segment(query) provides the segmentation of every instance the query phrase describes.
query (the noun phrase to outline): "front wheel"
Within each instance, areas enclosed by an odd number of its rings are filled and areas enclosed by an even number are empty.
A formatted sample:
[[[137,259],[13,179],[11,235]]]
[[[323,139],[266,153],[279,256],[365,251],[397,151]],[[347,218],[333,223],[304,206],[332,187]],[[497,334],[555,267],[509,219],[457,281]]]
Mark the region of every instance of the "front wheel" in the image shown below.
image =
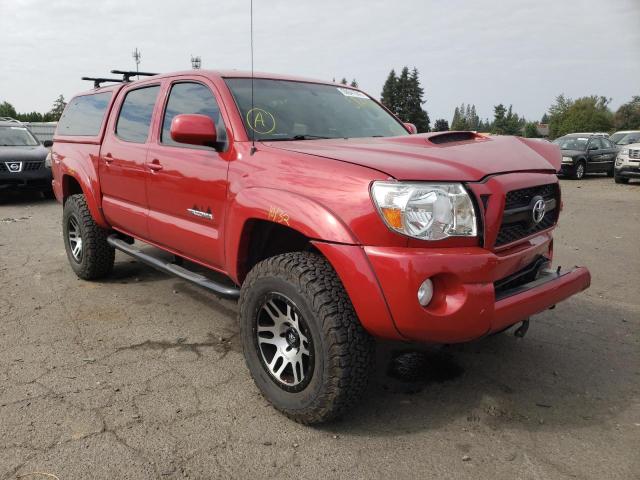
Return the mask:
[[[628,184],[629,182],[629,178],[623,177],[616,175],[614,177],[615,184]]]
[[[295,421],[307,424],[321,423],[338,417],[357,402],[366,388],[373,360],[374,342],[360,324],[349,298],[334,270],[323,257],[306,251],[279,255],[263,261],[255,266],[248,275],[241,289],[239,310],[241,334],[246,363],[255,382],[262,393],[276,408]]]
[[[586,171],[586,167],[584,162],[583,161],[579,161],[574,168],[572,176],[573,179],[578,180],[582,180],[584,177]]]
[[[87,280],[92,280],[102,278],[110,273],[114,265],[115,251],[107,242],[107,237],[110,232],[98,226],[91,215],[83,194],[76,194],[71,196],[65,201],[63,213],[63,233],[65,249],[71,266],[78,277]]]

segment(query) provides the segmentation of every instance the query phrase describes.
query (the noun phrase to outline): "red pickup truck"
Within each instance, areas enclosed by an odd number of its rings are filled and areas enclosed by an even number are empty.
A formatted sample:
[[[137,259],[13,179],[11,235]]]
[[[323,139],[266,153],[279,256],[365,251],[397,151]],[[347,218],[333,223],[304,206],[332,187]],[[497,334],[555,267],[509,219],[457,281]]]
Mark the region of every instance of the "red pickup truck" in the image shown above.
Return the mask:
[[[113,269],[115,249],[227,297],[239,297],[239,320],[246,363],[259,389],[275,407],[300,423],[316,423],[335,418],[356,402],[366,386],[373,358],[374,338],[433,343],[465,342],[505,330],[550,307],[589,286],[591,276],[586,268],[552,269],[553,233],[562,205],[557,176],[562,157],[556,145],[514,137],[489,137],[466,131],[417,134],[371,97],[357,89],[321,81],[266,74],[251,75],[239,72],[188,71],[96,88],[71,99],[58,125],[52,152],[54,194],[63,205],[63,237],[69,261],[78,277],[89,280],[105,277]]]

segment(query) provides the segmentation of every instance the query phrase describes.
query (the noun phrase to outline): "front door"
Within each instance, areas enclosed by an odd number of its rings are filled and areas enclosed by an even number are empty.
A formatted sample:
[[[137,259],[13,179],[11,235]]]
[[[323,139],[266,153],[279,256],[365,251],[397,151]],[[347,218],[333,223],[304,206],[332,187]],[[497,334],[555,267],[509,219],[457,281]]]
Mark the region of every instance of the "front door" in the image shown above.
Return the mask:
[[[159,84],[140,88],[136,88],[124,93],[124,99],[120,104],[117,119],[110,122],[100,152],[99,167],[100,185],[103,197],[102,204],[105,217],[110,224],[127,232],[145,239],[148,235],[147,220],[147,211],[146,180],[148,169],[146,163],[148,151],[148,138],[155,104],[160,88]]]
[[[591,137],[588,146],[588,153],[587,172],[599,172],[604,170],[607,161],[605,157],[606,157],[604,147],[600,138],[598,137]]]
[[[222,267],[224,263],[223,237],[228,165],[224,152],[227,148],[227,134],[217,100],[210,86],[197,80],[189,81],[182,80],[172,83],[167,90],[164,112],[160,120],[156,137],[149,148],[149,162],[156,166],[147,175],[147,195],[149,206],[149,231],[151,240],[179,254],[214,267]],[[178,114],[203,114],[209,116],[215,123],[220,146],[217,150],[212,147],[201,147],[177,143],[170,136],[171,121]]]

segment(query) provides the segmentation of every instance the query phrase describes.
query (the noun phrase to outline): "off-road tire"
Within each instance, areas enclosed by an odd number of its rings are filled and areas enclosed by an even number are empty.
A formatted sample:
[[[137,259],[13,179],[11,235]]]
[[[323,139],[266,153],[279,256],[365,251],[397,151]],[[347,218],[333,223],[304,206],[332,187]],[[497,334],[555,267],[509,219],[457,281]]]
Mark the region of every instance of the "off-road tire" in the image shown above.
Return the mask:
[[[76,194],[69,197],[64,204],[63,215],[63,236],[65,248],[70,265],[78,277],[85,280],[93,280],[105,277],[112,271],[115,257],[115,250],[107,242],[107,237],[111,232],[98,226],[95,222],[88,208],[84,195]],[[76,218],[82,240],[82,256],[79,262],[72,254],[68,234],[70,217]]]
[[[615,183],[618,184],[628,184],[629,182],[629,178],[621,177],[617,175],[615,175],[614,178]]]
[[[239,303],[239,316],[242,341],[246,363],[255,382],[265,398],[277,409],[293,420],[305,424],[315,424],[336,419],[357,403],[365,390],[372,370],[374,355],[374,341],[361,325],[342,283],[329,263],[319,255],[307,252],[295,252],[275,256],[258,263],[249,273],[242,286]],[[263,365],[257,343],[257,316],[265,298],[272,293],[284,295],[295,303],[307,325],[311,338],[315,359],[310,381],[301,391],[295,392],[288,391],[279,384]]]

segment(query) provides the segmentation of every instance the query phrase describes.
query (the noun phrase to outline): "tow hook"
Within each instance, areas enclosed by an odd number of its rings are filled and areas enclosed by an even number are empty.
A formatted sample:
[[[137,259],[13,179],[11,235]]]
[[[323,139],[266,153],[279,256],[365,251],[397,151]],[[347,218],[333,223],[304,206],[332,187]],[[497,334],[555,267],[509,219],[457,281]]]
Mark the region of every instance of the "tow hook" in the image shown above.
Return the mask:
[[[519,338],[523,338],[526,334],[528,330],[529,326],[529,319],[525,319],[522,323],[517,329],[514,333],[514,337],[515,336]]]

